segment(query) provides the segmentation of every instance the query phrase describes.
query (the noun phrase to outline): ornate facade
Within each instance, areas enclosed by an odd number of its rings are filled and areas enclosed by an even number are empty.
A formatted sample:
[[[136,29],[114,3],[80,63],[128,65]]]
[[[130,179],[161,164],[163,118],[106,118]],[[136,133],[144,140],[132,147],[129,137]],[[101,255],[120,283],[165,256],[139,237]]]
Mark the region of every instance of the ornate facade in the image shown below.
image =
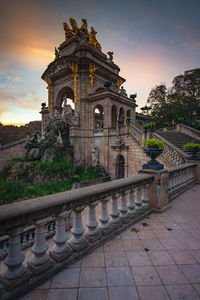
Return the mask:
[[[70,128],[70,138],[74,151],[74,161],[76,165],[83,165],[85,168],[92,164],[92,159],[95,148],[98,152],[99,162],[111,176],[113,179],[136,174],[138,170],[141,166],[140,161],[138,168],[134,163],[133,155],[134,149],[142,152],[136,141],[128,134],[130,125],[135,123],[135,110],[136,106],[134,94],[130,99],[121,85],[126,81],[119,74],[120,69],[113,61],[113,53],[108,51],[107,55],[102,52],[101,47],[96,38],[96,32],[92,26],[90,32],[87,28],[87,21],[83,19],[83,25],[79,28],[75,20],[70,19],[71,27],[65,22],[63,26],[65,31],[65,41],[55,51],[55,60],[49,64],[41,78],[48,83],[48,107],[42,107],[42,130],[44,131],[47,123],[60,115],[64,115],[71,119]],[[70,110],[67,102],[69,98],[74,101],[74,109]],[[145,156],[141,153],[141,163]]]

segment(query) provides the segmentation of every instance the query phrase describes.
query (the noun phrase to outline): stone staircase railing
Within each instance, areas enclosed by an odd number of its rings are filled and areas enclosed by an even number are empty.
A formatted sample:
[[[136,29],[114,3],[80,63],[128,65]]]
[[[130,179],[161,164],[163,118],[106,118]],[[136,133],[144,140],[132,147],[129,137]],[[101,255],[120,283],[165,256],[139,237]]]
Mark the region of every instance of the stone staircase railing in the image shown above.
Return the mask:
[[[168,169],[169,175],[168,188],[169,202],[171,201],[180,194],[182,193],[190,187],[195,184],[194,171],[195,167],[196,169],[196,165],[191,163],[192,164],[187,164],[183,165],[176,167],[178,166]]]
[[[34,287],[75,261],[87,254],[100,245],[113,237],[135,222],[139,220],[151,211],[149,204],[148,190],[153,183],[154,174],[136,176],[65,192],[24,201],[8,205],[1,206],[0,213],[0,232],[1,236],[8,235],[7,245],[9,242],[8,252],[5,259],[1,261],[0,270],[0,296],[1,300],[8,299],[13,299]],[[24,253],[22,244],[27,242],[23,235],[24,229],[30,227],[30,245],[33,248],[26,248]],[[72,230],[66,232],[66,224],[65,220],[73,212],[72,225]],[[55,235],[50,247],[46,240],[47,228]],[[98,220],[96,215],[99,211]]]
[[[176,166],[186,163],[188,158],[189,158],[189,155],[182,151],[174,145],[158,134],[156,133],[152,133],[152,136],[155,140],[159,140],[163,142],[164,144],[164,150],[162,154],[162,155],[171,165]]]
[[[132,123],[128,125],[128,130],[131,136],[141,145],[142,141],[143,132],[134,125]]]
[[[27,138],[27,136],[22,138],[21,138],[9,143],[5,144],[0,144],[0,150],[2,150],[15,146],[19,144],[25,143]]]
[[[183,124],[178,124],[176,130],[180,132],[184,133],[190,136],[192,136],[190,137],[200,141],[200,131],[190,127]]]

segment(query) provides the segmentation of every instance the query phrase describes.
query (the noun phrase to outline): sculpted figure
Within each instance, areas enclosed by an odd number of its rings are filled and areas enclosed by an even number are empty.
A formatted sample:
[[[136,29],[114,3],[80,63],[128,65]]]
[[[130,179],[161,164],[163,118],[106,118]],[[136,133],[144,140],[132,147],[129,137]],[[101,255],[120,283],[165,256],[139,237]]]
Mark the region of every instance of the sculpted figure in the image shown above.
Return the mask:
[[[59,58],[60,58],[60,53],[55,46],[55,60]]]
[[[80,36],[80,30],[78,26],[77,27],[77,22],[72,18],[68,19],[70,20],[70,23],[72,27],[72,32],[77,35]]]
[[[99,152],[97,148],[95,147],[92,151],[91,155],[92,157],[92,161],[91,165],[95,167],[99,165]]]
[[[70,29],[69,25],[65,22],[64,21],[63,26],[65,33],[65,39],[66,41],[74,35],[72,30]]]
[[[89,34],[87,27],[87,20],[86,19],[82,19],[82,24],[80,28],[80,31],[83,32],[85,32],[88,36]]]
[[[90,30],[88,43],[90,44],[100,51],[101,51],[101,46],[97,40],[96,37],[97,32],[95,31],[93,27],[91,27],[91,30]]]

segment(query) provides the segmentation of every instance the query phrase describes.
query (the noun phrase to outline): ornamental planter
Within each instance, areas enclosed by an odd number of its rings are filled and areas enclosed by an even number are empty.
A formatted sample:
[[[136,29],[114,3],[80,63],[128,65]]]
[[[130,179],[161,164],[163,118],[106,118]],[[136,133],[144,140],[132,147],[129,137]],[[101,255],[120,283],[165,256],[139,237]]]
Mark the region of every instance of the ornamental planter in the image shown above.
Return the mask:
[[[159,163],[156,159],[163,151],[163,149],[160,149],[156,147],[148,147],[144,149],[144,153],[149,157],[152,159],[146,163],[141,167],[144,169],[159,170],[164,169],[164,165]]]
[[[200,160],[200,157],[199,159],[196,155],[200,150],[198,147],[193,147],[195,148],[188,148],[189,153],[190,151],[191,157],[187,158],[190,160]]]

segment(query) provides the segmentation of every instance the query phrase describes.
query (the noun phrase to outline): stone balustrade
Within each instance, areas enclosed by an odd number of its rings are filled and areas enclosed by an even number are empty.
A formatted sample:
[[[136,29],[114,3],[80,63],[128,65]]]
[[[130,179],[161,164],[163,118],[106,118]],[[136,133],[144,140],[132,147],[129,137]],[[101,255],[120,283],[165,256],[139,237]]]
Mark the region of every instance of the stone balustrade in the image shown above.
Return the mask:
[[[0,215],[0,232],[1,236],[8,235],[7,246],[9,243],[7,255],[6,251],[0,267],[0,299],[13,299],[34,287],[52,276],[57,272],[74,262],[106,241],[112,238],[124,230],[133,223],[139,220],[150,213],[151,209],[149,205],[148,190],[153,183],[154,175],[150,174],[131,177],[84,188],[28,200],[8,205],[1,206]],[[66,230],[66,219],[73,214],[71,230]],[[50,242],[46,239],[48,234],[55,236]],[[33,248],[26,248],[24,244],[28,244]],[[24,232],[24,228],[29,228],[29,230]]]
[[[178,165],[186,163],[189,157],[186,153],[182,151],[174,145],[172,144],[164,138],[159,135],[156,133],[152,133],[152,137],[156,140],[160,140],[161,141],[164,143],[164,149],[162,154],[167,161],[174,166],[178,166]]]
[[[184,133],[190,136],[191,136],[191,141],[193,137],[195,139],[196,139],[200,141],[200,131],[186,125],[182,124],[177,124],[176,130],[180,132]]]
[[[168,188],[169,202],[171,201],[180,194],[182,193],[190,187],[195,184],[195,177],[196,165],[194,164],[187,164],[176,167],[175,167],[168,169],[169,175]]]
[[[142,141],[143,132],[131,123],[131,124],[128,125],[128,130],[130,134],[139,144],[140,145],[141,145]]]

